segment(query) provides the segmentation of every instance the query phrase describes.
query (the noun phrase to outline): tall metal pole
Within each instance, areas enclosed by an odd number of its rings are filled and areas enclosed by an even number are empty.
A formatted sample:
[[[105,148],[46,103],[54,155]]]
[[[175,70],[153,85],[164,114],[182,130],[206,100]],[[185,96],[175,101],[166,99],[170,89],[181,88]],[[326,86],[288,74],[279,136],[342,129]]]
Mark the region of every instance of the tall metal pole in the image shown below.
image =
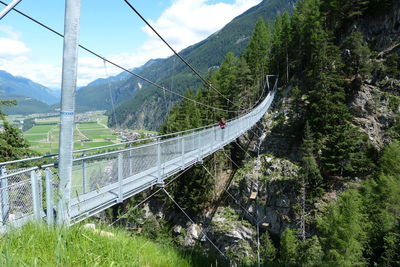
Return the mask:
[[[77,74],[78,44],[80,13],[80,0],[66,0],[65,5],[64,47],[63,58],[62,84],[61,109],[60,115],[61,117],[61,123],[59,143],[59,170],[60,182],[59,189],[61,198],[58,207],[58,224],[70,225],[70,204],[71,188],[73,140],[74,125],[75,105],[75,97]]]
[[[17,5],[18,5],[21,0],[14,0],[14,1],[7,5],[0,13],[0,20],[5,16]]]

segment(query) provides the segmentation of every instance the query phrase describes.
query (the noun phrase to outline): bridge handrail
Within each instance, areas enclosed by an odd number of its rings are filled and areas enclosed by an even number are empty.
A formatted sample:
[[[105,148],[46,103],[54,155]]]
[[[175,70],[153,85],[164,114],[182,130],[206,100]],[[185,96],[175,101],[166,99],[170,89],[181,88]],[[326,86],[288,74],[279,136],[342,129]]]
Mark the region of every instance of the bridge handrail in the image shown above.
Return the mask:
[[[67,188],[62,188],[62,193],[69,196],[68,213],[71,219],[71,223],[76,223],[127,199],[155,185],[163,186],[166,179],[197,163],[201,163],[206,157],[219,150],[249,130],[264,116],[271,104],[276,91],[276,84],[264,100],[251,111],[230,120],[224,129],[214,124],[170,134],[152,137],[145,139],[153,141],[133,146],[122,147],[112,151],[99,150],[94,153],[83,154],[73,159],[71,182]],[[22,169],[12,169],[0,168],[0,232],[5,232],[9,226],[18,227],[33,219],[40,220],[44,217],[49,225],[54,223],[54,212],[57,208],[59,197],[59,182],[56,177],[58,162]],[[44,157],[34,157],[33,160],[38,159]],[[47,158],[55,155],[46,155]],[[17,159],[16,163],[23,161]]]
[[[217,124],[213,123],[208,125],[181,131],[162,135],[158,135],[150,137],[139,139],[133,140],[131,141],[97,147],[78,150],[73,151],[74,154],[79,153],[98,150],[107,148],[130,145],[141,142],[150,141],[156,142],[157,140],[172,136],[177,136],[182,135],[189,132],[195,132],[213,127]],[[16,160],[4,162],[0,162],[0,167],[13,164],[32,161],[48,158],[57,158],[59,154],[49,154],[41,156],[37,156],[23,159]],[[227,120],[228,123],[232,121],[240,118],[249,114],[253,111],[251,110],[246,113],[231,119]],[[48,164],[45,166],[52,166],[55,164]],[[80,158],[75,160],[81,160]],[[98,153],[94,155],[99,155]],[[120,151],[122,150],[117,150]],[[107,152],[110,153],[112,152]]]

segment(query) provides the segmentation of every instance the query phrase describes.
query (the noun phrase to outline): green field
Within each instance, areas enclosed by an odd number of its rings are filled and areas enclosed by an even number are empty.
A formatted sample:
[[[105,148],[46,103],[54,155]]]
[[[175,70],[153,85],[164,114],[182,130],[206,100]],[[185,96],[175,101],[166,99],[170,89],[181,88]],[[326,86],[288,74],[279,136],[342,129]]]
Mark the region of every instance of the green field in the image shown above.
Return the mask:
[[[107,121],[107,116],[98,116],[99,119],[89,122],[76,123],[74,131],[74,150],[78,150],[83,149],[101,146],[117,143],[117,137],[112,135],[111,130],[103,123]],[[58,153],[59,133],[59,117],[52,117],[52,118],[37,120],[32,128],[25,132],[24,136],[29,142],[33,150],[41,154],[54,153]]]

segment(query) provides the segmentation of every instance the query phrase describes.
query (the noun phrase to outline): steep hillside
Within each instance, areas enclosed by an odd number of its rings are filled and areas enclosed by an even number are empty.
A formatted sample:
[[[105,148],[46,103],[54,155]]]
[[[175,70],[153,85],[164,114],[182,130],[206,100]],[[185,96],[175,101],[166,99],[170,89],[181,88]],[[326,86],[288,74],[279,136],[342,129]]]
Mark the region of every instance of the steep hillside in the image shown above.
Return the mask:
[[[180,54],[206,77],[210,68],[220,65],[227,52],[231,51],[238,55],[248,45],[248,40],[252,33],[256,20],[260,17],[267,21],[273,21],[276,15],[293,9],[295,0],[266,0],[234,19],[223,28],[206,39],[181,51]],[[122,84],[111,85],[114,102],[121,105],[116,110],[117,124],[127,127],[157,129],[164,120],[167,114],[166,107],[170,107],[170,102],[176,102],[176,98],[144,83],[133,77]],[[173,55],[169,58],[148,63],[137,73],[149,79],[181,93],[190,88],[196,89],[201,85],[201,81],[182,63]],[[108,87],[96,87],[99,96],[90,93],[90,98],[85,95],[88,88],[82,88],[77,95],[78,106],[95,108],[95,106],[85,102],[96,103],[104,102],[105,96],[109,93],[102,93],[108,91]],[[110,101],[105,104],[99,104],[99,108],[110,107]],[[110,116],[110,124],[114,126],[113,116]]]
[[[399,46],[400,26],[400,0],[387,0],[381,1],[305,0],[300,2],[292,17],[285,15],[276,20],[271,38],[265,33],[265,26],[258,22],[248,52],[239,58],[228,54],[213,78],[220,87],[236,102],[255,92],[249,86],[249,68],[253,76],[260,66],[271,72],[280,74],[280,85],[271,112],[255,127],[231,145],[205,159],[202,163],[181,174],[167,189],[184,211],[192,217],[190,221],[163,195],[146,203],[140,216],[136,213],[128,218],[124,217],[122,225],[129,222],[134,226],[153,217],[166,219],[165,225],[148,231],[153,233],[164,227],[171,228],[177,243],[187,247],[203,246],[207,252],[215,249],[205,240],[204,233],[220,251],[239,266],[251,266],[257,263],[258,240],[260,249],[260,260],[263,266],[399,266],[400,258],[400,54]],[[172,132],[212,123],[216,113],[185,100],[172,108],[162,132]],[[217,107],[226,108],[226,103],[210,92],[201,91],[191,96],[204,104],[215,97]],[[268,58],[250,56],[263,47],[267,38],[269,43]],[[114,209],[114,215],[129,209],[127,205]]]
[[[60,96],[54,91],[44,86],[22,77],[16,77],[3,70],[0,70],[0,98],[6,97],[10,95],[16,95],[21,96],[30,97],[43,102],[49,105],[55,104],[59,102]]]
[[[17,102],[15,106],[7,107],[3,108],[4,112],[9,115],[15,114],[26,115],[36,113],[43,113],[54,112],[54,108],[40,101],[30,97],[25,97],[13,95],[7,95],[7,97],[0,97],[3,100],[16,100]]]
[[[130,73],[123,72],[119,74],[105,79],[98,79],[79,89],[76,95],[76,109],[81,112],[93,110],[111,110],[113,103],[116,107],[120,103],[131,98],[137,88],[141,88],[137,83],[133,88],[127,82],[131,77]],[[135,73],[140,73],[144,69],[149,67],[155,63],[162,61],[161,59],[152,59],[142,66],[131,70]]]

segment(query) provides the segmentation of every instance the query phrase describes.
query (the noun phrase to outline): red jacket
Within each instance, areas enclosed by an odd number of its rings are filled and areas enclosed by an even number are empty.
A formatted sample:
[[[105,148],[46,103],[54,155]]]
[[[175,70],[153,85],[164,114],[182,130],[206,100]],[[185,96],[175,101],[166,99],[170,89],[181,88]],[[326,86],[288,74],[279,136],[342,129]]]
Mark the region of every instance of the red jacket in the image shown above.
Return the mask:
[[[224,129],[226,125],[227,124],[223,121],[221,121],[217,124],[219,125],[221,129]]]

